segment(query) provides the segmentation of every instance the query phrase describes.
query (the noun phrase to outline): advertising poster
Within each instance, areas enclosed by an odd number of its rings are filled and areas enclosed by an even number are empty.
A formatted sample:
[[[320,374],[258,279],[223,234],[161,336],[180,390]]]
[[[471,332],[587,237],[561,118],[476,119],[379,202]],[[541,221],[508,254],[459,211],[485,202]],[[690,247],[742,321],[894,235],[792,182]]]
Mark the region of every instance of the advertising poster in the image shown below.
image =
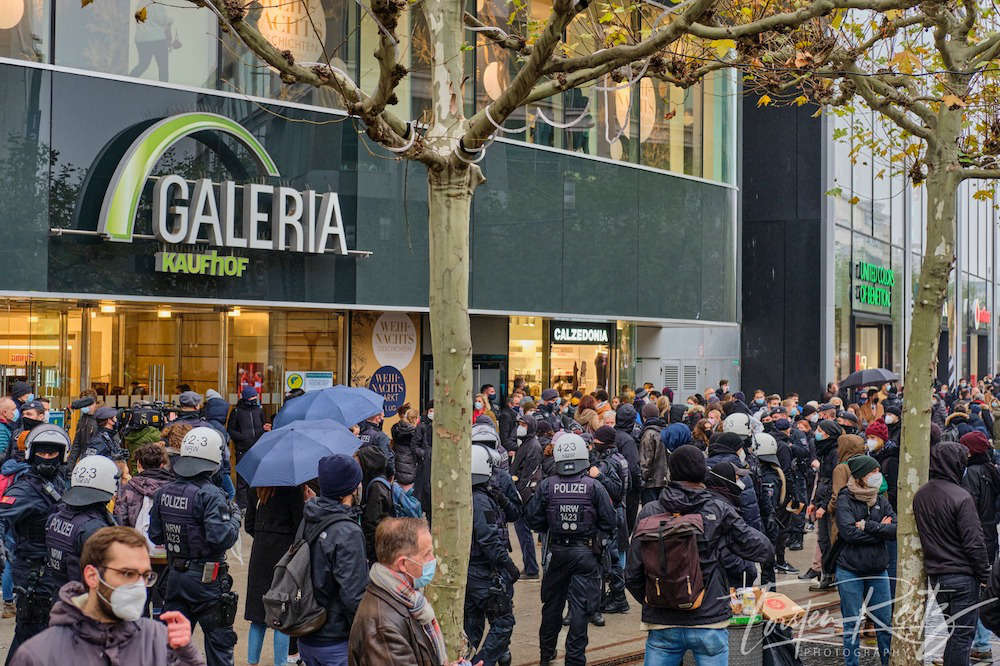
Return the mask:
[[[350,385],[369,388],[386,398],[384,408],[386,422],[382,430],[388,434],[392,425],[397,421],[396,410],[406,403],[417,409],[419,405],[420,368],[420,316],[397,312],[356,312],[351,314],[351,354]]]
[[[260,400],[263,390],[263,382],[264,364],[260,362],[239,362],[236,367],[236,391],[237,395],[241,395],[243,390],[246,386],[252,386],[256,391]]]

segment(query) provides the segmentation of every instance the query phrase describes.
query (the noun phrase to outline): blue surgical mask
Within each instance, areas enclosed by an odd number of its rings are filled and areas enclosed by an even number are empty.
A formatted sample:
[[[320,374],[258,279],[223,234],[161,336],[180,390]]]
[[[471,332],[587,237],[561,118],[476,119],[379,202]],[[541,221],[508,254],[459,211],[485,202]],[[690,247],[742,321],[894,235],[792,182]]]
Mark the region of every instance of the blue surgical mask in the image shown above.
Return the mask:
[[[436,572],[436,559],[432,559],[422,565],[422,572],[421,576],[413,580],[413,587],[416,589],[420,589],[430,584],[433,579]],[[408,558],[412,562],[416,563],[413,559]]]
[[[825,432],[826,431],[818,430],[817,431],[815,435],[815,439],[816,441],[820,441],[825,440],[827,436]]]
[[[83,407],[80,410],[81,414],[89,414],[91,410],[91,407],[92,406],[88,405]]]
[[[33,401],[35,397],[34,393],[30,393],[24,396],[24,403],[27,403]]]
[[[762,398],[756,398],[754,401],[755,404],[759,406],[763,406],[765,404],[765,400]]]
[[[477,410],[482,410],[483,408],[483,404],[481,401],[477,401],[474,403],[476,411]]]

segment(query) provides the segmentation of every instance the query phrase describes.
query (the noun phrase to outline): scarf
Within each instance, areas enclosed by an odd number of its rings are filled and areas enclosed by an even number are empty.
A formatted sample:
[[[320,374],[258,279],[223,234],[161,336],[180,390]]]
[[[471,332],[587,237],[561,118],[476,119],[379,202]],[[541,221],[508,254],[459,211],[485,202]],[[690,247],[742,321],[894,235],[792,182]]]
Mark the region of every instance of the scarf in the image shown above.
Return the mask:
[[[861,485],[853,476],[848,479],[847,489],[854,498],[865,503],[870,508],[876,504],[879,488],[871,488]]]
[[[422,628],[434,647],[437,654],[437,663],[443,665],[447,663],[447,653],[442,631],[436,619],[433,608],[422,593],[414,589],[404,576],[391,570],[379,563],[374,563],[371,569],[369,576],[372,583],[406,606],[411,616]]]

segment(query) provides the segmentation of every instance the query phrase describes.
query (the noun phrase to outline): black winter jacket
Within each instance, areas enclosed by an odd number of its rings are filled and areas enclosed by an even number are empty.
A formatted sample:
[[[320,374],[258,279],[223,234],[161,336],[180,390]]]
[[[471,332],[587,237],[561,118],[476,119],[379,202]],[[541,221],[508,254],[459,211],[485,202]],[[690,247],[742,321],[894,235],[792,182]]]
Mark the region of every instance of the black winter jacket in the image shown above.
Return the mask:
[[[517,449],[517,444],[516,434],[517,428],[517,415],[510,406],[504,406],[500,411],[498,415],[498,432],[501,444],[508,452]]]
[[[837,438],[829,435],[824,439],[816,443],[816,452],[820,465],[817,475],[816,489],[812,504],[819,508],[828,508],[832,495],[832,484],[833,470],[839,462],[838,453]]]
[[[348,640],[354,617],[368,581],[368,568],[362,531],[357,522],[356,510],[329,498],[318,497],[304,505],[304,522],[306,531],[316,528],[335,514],[347,514],[351,519],[339,521],[321,532],[311,545],[311,569],[314,592],[317,603],[327,609],[326,623],[318,631],[298,639],[304,644],[322,646]]]
[[[678,611],[648,606],[644,602],[646,579],[640,550],[641,540],[633,539],[629,547],[625,574],[627,589],[642,605],[642,621],[651,624],[679,626],[703,625],[727,621],[731,616],[727,578],[720,564],[721,549],[726,547],[739,557],[756,562],[766,562],[774,557],[774,549],[765,535],[747,525],[731,505],[706,489],[704,485],[670,482],[664,489],[657,501],[645,505],[639,515],[639,521],[648,516],[662,513],[701,514],[704,522],[704,533],[699,539],[698,547],[705,592],[702,605],[694,611]]]
[[[241,455],[252,447],[263,433],[263,409],[256,401],[252,403],[241,398],[229,416],[227,426],[227,430],[233,442],[237,454]]]
[[[941,442],[930,449],[929,479],[914,495],[913,512],[923,550],[925,569],[928,575],[958,574],[974,576],[981,584],[988,581],[990,567],[982,528],[973,497],[961,484],[963,472],[966,465],[967,449],[957,442]]]
[[[866,503],[857,499],[846,486],[838,494],[836,516],[838,535],[838,543],[843,542],[837,562],[838,566],[860,575],[877,575],[885,572],[890,562],[886,542],[895,540],[897,527],[895,513],[886,497],[878,495],[875,505],[869,508]],[[893,520],[892,524],[882,525],[881,520],[887,516],[891,516]],[[858,529],[855,525],[860,520],[865,521],[863,530]]]
[[[416,478],[418,462],[420,458],[420,454],[414,442],[416,430],[414,426],[404,420],[399,420],[391,429],[393,451],[395,455],[395,472],[397,482],[403,485],[413,484]]]
[[[535,434],[536,426],[533,421],[526,424],[528,431],[528,436],[522,440],[509,467],[509,471],[522,502],[527,503],[542,477],[541,467],[542,463],[542,446]]]
[[[614,427],[616,431],[615,445],[628,462],[630,475],[629,488],[629,494],[637,496],[641,493],[642,480],[638,448],[639,427],[636,421],[636,410],[630,403],[619,407],[616,412],[616,422]]]

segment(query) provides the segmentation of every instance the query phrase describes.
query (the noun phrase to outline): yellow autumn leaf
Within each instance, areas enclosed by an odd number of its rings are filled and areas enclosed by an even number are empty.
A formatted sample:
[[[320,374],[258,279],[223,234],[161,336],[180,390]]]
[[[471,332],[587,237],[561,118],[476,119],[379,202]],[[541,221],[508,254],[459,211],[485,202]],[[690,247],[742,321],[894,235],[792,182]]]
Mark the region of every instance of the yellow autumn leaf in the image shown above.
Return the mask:
[[[942,102],[948,106],[952,110],[965,107],[966,103],[962,99],[955,95],[950,93],[946,94],[942,97]]]
[[[799,95],[794,101],[798,107],[799,105],[800,107],[808,102],[808,98],[804,95]]]
[[[832,20],[831,24],[835,29],[839,29],[842,24],[843,20],[846,15],[846,9],[839,9],[834,11]]]
[[[744,6],[740,8],[740,12],[743,17],[747,19],[752,19],[753,15],[753,10],[748,6]]]
[[[140,23],[144,23],[147,19],[147,8],[143,7],[134,13],[136,21]]]
[[[889,64],[894,66],[901,72],[907,74],[912,74],[916,68],[920,66],[920,58],[913,52],[905,49],[896,54],[890,59]]]
[[[711,41],[710,44],[715,50],[719,58],[723,58],[728,54],[730,50],[736,48],[736,42],[732,39],[720,39]]]
[[[93,2],[93,0],[81,0],[81,7],[85,7]]]
[[[761,97],[759,99],[757,103],[757,107],[759,108],[762,106],[768,106],[772,101],[769,96],[765,94]]]
[[[859,197],[855,196],[848,200],[849,205],[855,205],[859,203]]]
[[[903,15],[903,11],[900,9],[892,9],[894,10],[889,10],[885,12],[885,18],[891,21],[901,18]]]
[[[818,107],[816,113],[812,114],[811,118],[816,118],[821,117],[821,116],[823,112],[823,107]]]

